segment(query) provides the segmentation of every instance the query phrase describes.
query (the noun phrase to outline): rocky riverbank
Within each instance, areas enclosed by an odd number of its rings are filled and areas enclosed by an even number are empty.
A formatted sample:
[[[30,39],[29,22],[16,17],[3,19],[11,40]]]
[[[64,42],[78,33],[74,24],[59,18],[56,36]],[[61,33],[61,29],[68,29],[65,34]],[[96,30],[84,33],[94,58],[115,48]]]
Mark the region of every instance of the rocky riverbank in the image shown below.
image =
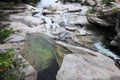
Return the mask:
[[[6,44],[1,45],[0,47],[0,51],[3,51],[11,47],[14,47],[15,49],[16,54],[21,55],[29,62],[27,62],[28,66],[23,70],[26,74],[26,80],[36,80],[36,75],[38,71],[39,73],[38,80],[47,79],[43,77],[45,75],[41,74],[49,68],[53,69],[54,68],[50,66],[57,64],[57,68],[60,67],[60,68],[57,74],[58,69],[54,69],[56,70],[57,75],[56,80],[84,80],[82,79],[88,80],[92,80],[96,79],[103,80],[119,80],[120,76],[120,71],[115,65],[113,60],[108,57],[105,56],[98,52],[93,44],[102,40],[104,36],[98,35],[97,35],[91,30],[87,28],[91,26],[92,28],[91,23],[95,25],[101,23],[103,27],[104,26],[108,26],[106,28],[107,31],[110,25],[112,27],[110,23],[106,23],[103,19],[99,21],[99,14],[95,15],[97,12],[93,14],[93,13],[86,16],[87,11],[93,8],[97,3],[95,2],[87,2],[91,5],[87,6],[82,2],[82,5],[78,3],[72,3],[62,4],[61,2],[57,1],[57,2],[53,0],[54,1],[49,4],[45,5],[45,0],[42,1],[44,2],[41,3],[36,7],[31,6],[26,4],[18,7],[14,10],[19,12],[12,14],[9,15],[9,19],[7,22],[8,25],[9,23],[9,27],[13,28],[13,32],[11,36],[6,40]],[[54,77],[50,77],[49,80],[55,79],[56,74],[53,74]],[[2,21],[1,24],[6,24],[6,21]],[[48,77],[49,73],[44,77]],[[39,77],[39,76],[44,75],[41,77],[43,78]],[[117,3],[112,3],[115,4],[119,4]],[[94,16],[94,18],[90,17]],[[43,34],[45,34],[44,36],[43,38]],[[63,58],[63,63],[62,61]]]

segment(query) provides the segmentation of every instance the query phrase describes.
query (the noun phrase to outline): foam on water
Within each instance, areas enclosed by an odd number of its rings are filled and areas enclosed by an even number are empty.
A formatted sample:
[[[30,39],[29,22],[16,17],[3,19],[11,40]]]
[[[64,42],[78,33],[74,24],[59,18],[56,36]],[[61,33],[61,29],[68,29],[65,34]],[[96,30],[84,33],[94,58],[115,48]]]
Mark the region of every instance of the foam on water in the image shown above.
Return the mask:
[[[114,59],[115,61],[115,59],[119,59],[120,58],[108,49],[105,48],[105,46],[103,46],[101,42],[96,42],[98,43],[94,43],[94,45],[100,53],[104,54],[105,55]]]
[[[59,4],[59,0],[42,0],[38,3],[38,7],[45,7],[50,5]]]

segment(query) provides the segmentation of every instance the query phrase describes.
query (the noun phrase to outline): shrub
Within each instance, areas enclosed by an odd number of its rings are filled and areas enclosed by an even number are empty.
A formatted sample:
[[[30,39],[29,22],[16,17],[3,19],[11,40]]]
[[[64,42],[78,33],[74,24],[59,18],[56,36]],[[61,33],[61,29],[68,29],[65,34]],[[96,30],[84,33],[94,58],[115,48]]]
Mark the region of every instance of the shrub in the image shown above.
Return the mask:
[[[14,63],[13,59],[15,56],[15,52],[14,54],[13,49],[11,49],[3,53],[0,53],[0,77],[1,79],[0,80],[24,80],[25,76],[23,75],[25,74],[20,72],[20,68],[22,68],[23,67],[21,59],[16,58],[15,62]]]
[[[0,44],[6,43],[5,42],[5,40],[11,35],[12,29],[13,28],[3,28],[1,29],[0,30]]]

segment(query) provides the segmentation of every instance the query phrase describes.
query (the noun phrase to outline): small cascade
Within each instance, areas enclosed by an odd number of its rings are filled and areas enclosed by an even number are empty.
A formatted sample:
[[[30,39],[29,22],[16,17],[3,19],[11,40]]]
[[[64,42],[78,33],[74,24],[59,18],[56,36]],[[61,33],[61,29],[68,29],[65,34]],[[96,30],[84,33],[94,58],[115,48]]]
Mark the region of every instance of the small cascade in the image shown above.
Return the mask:
[[[108,49],[104,48],[106,47],[100,42],[96,42],[98,43],[94,43],[94,45],[98,51],[99,52],[111,58],[115,61],[115,65],[120,69],[120,57],[116,55]]]
[[[98,43],[94,43],[94,45],[100,53],[101,53],[115,60],[115,59],[119,59],[120,58],[108,49],[105,48],[105,46],[102,46],[104,45],[100,42],[96,42]]]

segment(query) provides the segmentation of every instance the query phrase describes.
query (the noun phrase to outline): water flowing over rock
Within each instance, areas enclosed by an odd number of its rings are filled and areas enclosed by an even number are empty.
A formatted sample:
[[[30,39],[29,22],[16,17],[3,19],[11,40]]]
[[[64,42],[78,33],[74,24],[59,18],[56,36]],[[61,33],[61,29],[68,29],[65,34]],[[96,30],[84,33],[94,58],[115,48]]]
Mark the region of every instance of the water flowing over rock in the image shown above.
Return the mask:
[[[98,51],[109,57],[113,58],[114,59],[118,59],[119,57],[111,52],[111,51],[103,48],[105,47],[101,45],[103,44],[99,42],[97,43],[96,43],[93,45],[97,47],[95,48],[98,48]]]
[[[88,16],[88,21],[93,24],[95,25],[99,25],[99,27],[100,27],[107,31],[107,30],[111,32],[110,33],[116,34],[117,32],[117,34],[110,43],[112,47],[113,46],[118,47],[118,49],[120,45],[119,40],[119,32],[120,20],[120,16],[119,18],[120,14],[120,4],[119,3],[111,2],[111,6],[102,6],[102,8],[96,8],[96,12],[95,12],[89,15],[91,16]]]

